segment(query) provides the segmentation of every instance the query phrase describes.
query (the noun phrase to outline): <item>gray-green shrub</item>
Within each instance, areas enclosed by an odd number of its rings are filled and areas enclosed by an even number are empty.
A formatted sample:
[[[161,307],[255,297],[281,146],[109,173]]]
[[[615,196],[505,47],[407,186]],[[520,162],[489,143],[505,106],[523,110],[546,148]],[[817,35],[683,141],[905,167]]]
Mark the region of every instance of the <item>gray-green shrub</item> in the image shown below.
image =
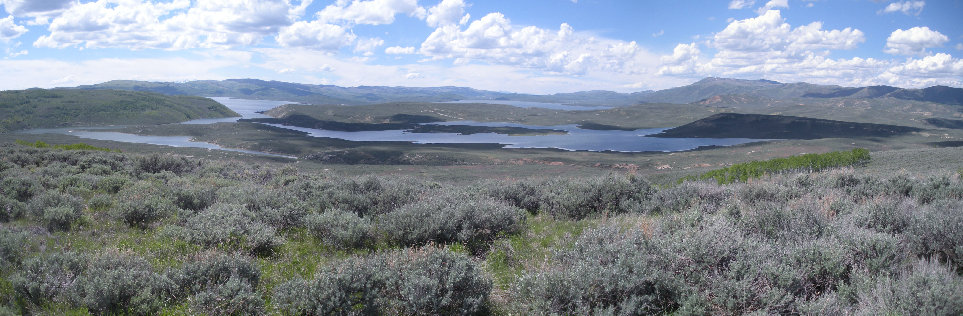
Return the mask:
[[[92,312],[98,314],[127,314],[148,315],[155,314],[171,301],[170,291],[173,284],[166,276],[154,272],[147,261],[133,254],[109,250],[91,259],[83,273],[76,277],[71,293],[71,302],[86,307]]]
[[[963,314],[963,278],[935,261],[920,261],[913,266],[912,270],[905,273],[896,278],[884,276],[877,281],[875,286],[862,289],[858,295],[858,314],[873,315],[958,315]]]
[[[501,234],[510,234],[520,230],[525,219],[524,211],[494,199],[457,190],[436,190],[421,200],[401,207],[378,218],[378,226],[391,242],[409,246],[426,244],[430,242],[441,243],[460,242],[476,253],[486,249],[490,242]]]
[[[309,315],[352,314],[435,315],[467,315],[480,313],[485,309],[492,286],[491,282],[480,268],[466,255],[455,253],[445,249],[429,246],[416,249],[403,249],[361,257],[355,257],[321,268],[313,280],[295,279],[278,286],[274,294],[273,302],[285,313]]]
[[[218,252],[203,252],[193,257],[179,269],[172,270],[167,274],[175,286],[174,294],[179,298],[186,298],[194,309],[210,314],[232,314],[255,315],[264,313],[263,301],[256,292],[261,278],[259,269],[251,258],[238,254],[230,255]]]
[[[569,179],[563,178],[554,179],[545,183],[540,204],[544,211],[559,219],[580,219],[596,215],[613,215],[643,211],[643,205],[654,191],[650,184],[640,177],[630,176],[611,175],[602,177],[578,178]]]
[[[269,255],[283,243],[283,239],[276,235],[276,229],[262,222],[256,220],[256,216],[242,205],[218,203],[184,219],[181,225],[184,229],[180,233],[189,242],[208,248],[215,248],[229,250],[241,250],[258,255]]]
[[[309,215],[304,218],[304,225],[309,231],[323,242],[334,247],[357,248],[369,246],[373,244],[374,235],[372,232],[372,225],[369,218],[362,218],[352,212],[347,212],[335,209],[318,214],[317,213]]]

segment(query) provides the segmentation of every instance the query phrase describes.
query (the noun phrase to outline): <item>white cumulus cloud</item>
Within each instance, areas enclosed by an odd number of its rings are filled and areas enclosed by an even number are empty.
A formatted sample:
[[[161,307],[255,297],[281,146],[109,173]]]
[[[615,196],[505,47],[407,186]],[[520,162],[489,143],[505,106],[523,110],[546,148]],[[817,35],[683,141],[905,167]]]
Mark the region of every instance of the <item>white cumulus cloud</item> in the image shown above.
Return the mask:
[[[12,39],[20,36],[28,31],[26,27],[16,24],[12,15],[5,18],[0,19],[0,40],[4,41],[8,41]]]
[[[663,64],[659,71],[659,74],[693,74],[698,72],[697,69],[699,66],[699,60],[701,53],[696,43],[691,43],[687,44],[678,44],[674,49],[672,55],[662,57],[661,60]]]
[[[282,46],[287,47],[308,47],[321,50],[330,51],[334,51],[344,46],[350,45],[356,39],[355,35],[345,28],[339,25],[324,23],[320,21],[299,21],[288,27],[283,28],[276,37],[276,41]]]
[[[919,15],[922,11],[925,5],[925,1],[905,1],[901,2],[895,2],[891,3],[884,8],[882,12],[887,13],[901,12],[908,15]]]
[[[59,10],[64,8],[73,0],[0,0],[0,5],[2,5],[9,14],[20,16],[21,15],[27,15]]]
[[[788,0],[769,0],[764,6],[759,8],[756,13],[763,14],[769,10],[776,8],[788,8]]]
[[[388,47],[385,49],[385,53],[388,54],[413,54],[415,53],[415,49],[414,47],[410,47],[392,46],[393,47]]]
[[[319,20],[330,23],[346,22],[353,24],[379,25],[392,24],[397,14],[405,14],[421,19],[425,18],[426,10],[417,4],[417,0],[373,0],[365,1],[355,0],[351,1],[343,0],[339,0],[332,4],[326,7],[317,13]]]
[[[436,59],[451,58],[457,63],[465,63],[471,61],[483,61],[496,64],[511,65],[564,74],[582,75],[592,71],[603,71],[623,73],[636,73],[643,70],[645,64],[657,62],[657,57],[651,56],[635,42],[629,42],[598,37],[591,34],[575,32],[572,27],[564,23],[556,31],[532,26],[515,26],[502,13],[490,13],[482,18],[472,22],[464,29],[456,25],[448,25],[437,28],[422,44],[419,52]]]
[[[728,9],[732,9],[737,10],[752,6],[755,2],[754,0],[733,0],[728,4]]]
[[[932,30],[925,26],[921,27],[914,27],[907,30],[898,29],[891,33],[887,40],[885,52],[889,54],[900,55],[929,55],[927,48],[938,47],[949,41],[948,37],[937,31]]]
[[[426,20],[426,22],[429,26],[434,27],[453,24],[462,24],[466,22],[463,18],[465,14],[464,10],[466,5],[463,0],[444,0],[437,5],[428,9],[428,14]]]
[[[277,0],[260,1],[254,0],[200,0],[193,3],[189,0],[175,0],[164,2],[117,0],[99,0],[95,2],[80,3],[76,2],[50,21],[49,34],[41,37],[35,42],[34,46],[61,48],[75,46],[95,48],[103,47],[179,49],[201,47],[225,47],[254,44],[267,35],[276,33],[283,27],[290,25],[300,16],[311,1]]]
[[[359,39],[356,43],[354,51],[357,52],[362,52],[366,56],[370,56],[374,54],[373,51],[377,48],[384,45],[384,40],[377,38],[367,38],[363,39]]]

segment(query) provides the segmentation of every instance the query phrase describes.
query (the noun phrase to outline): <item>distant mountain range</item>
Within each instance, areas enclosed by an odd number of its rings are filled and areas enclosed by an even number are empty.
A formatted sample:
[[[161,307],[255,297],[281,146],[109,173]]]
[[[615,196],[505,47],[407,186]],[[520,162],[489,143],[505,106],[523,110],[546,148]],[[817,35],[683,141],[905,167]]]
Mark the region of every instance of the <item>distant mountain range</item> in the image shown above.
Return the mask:
[[[954,105],[963,105],[963,89],[943,86],[936,86],[923,89],[906,89],[888,86],[848,87],[802,83],[784,83],[768,80],[747,80],[709,77],[686,86],[656,91],[645,91],[633,93],[620,93],[609,91],[588,91],[547,95],[520,94],[480,90],[462,87],[397,87],[375,86],[344,87],[329,85],[315,85],[251,79],[208,80],[184,82],[156,82],[117,80],[93,85],[80,86],[72,89],[102,89],[146,91],[171,95],[220,96],[254,99],[282,100],[312,104],[372,104],[390,102],[440,102],[460,100],[511,100],[606,106],[625,106],[643,103],[760,103],[769,100],[853,98],[866,99],[888,98]]]

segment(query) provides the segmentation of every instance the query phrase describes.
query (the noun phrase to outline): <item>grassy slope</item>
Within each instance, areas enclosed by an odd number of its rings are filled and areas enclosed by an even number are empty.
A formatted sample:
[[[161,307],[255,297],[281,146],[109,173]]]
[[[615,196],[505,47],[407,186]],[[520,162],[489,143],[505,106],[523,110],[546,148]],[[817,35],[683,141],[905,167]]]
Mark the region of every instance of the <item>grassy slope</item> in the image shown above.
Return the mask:
[[[928,283],[914,285],[901,279],[917,273],[914,238],[918,233],[912,224],[900,231],[883,231],[899,221],[885,215],[893,199],[910,212],[926,215],[908,221],[931,226],[943,208],[929,207],[914,201],[938,182],[910,175],[917,187],[905,195],[879,193],[880,182],[892,177],[899,165],[916,160],[910,151],[875,154],[868,168],[885,175],[864,177],[864,169],[762,179],[752,184],[725,186],[690,184],[677,187],[660,187],[650,199],[663,207],[662,211],[616,216],[605,215],[579,220],[556,217],[547,211],[528,217],[524,230],[496,238],[489,251],[474,257],[495,285],[489,297],[490,312],[512,314],[549,313],[528,305],[546,297],[518,292],[525,277],[527,286],[538,290],[540,279],[562,272],[573,271],[552,295],[572,295],[592,301],[598,291],[578,289],[580,282],[597,281],[585,287],[607,284],[614,292],[634,277],[657,276],[664,279],[687,280],[685,286],[699,291],[673,293],[687,295],[689,300],[678,299],[679,305],[708,300],[702,314],[736,314],[752,312],[774,312],[817,307],[820,301],[840,299],[835,308],[873,308],[880,304],[910,304],[908,308],[923,308],[905,297],[885,298],[865,295],[883,286],[922,286],[907,289],[911,295],[927,295]],[[144,229],[129,227],[116,216],[126,200],[124,193],[111,192],[100,185],[111,176],[141,185],[152,184],[165,188],[169,194],[202,193],[205,188],[216,188],[218,202],[240,203],[271,202],[271,197],[292,198],[288,189],[312,181],[337,187],[342,179],[298,166],[190,159],[201,165],[192,172],[144,173],[136,163],[137,155],[2,147],[3,179],[23,178],[41,181],[37,190],[67,194],[83,200],[85,207],[69,232],[47,232],[42,219],[30,214],[2,225],[2,229],[27,234],[30,241],[19,248],[21,262],[68,251],[98,255],[114,252],[149,261],[151,270],[159,274],[183,268],[184,262],[209,253],[241,251],[233,243],[206,248],[182,237],[174,229],[193,213],[185,210],[158,220]],[[373,249],[338,249],[301,226],[276,231],[283,242],[272,255],[247,258],[255,262],[262,281],[253,287],[255,300],[263,300],[265,314],[280,314],[273,291],[292,278],[310,278],[323,267],[341,264],[340,259],[391,250],[397,246],[380,244]],[[595,275],[595,267],[610,263],[604,257],[631,267],[637,258],[666,260],[674,270],[664,271],[659,267],[629,275]],[[17,264],[0,272],[0,311],[14,312],[19,309],[13,281],[23,270]],[[918,167],[938,173],[959,165],[960,150],[941,149],[919,154],[932,159],[920,161]],[[61,313],[85,313],[84,301],[27,307],[33,312]],[[187,314],[204,312],[183,296],[164,305],[161,312]],[[455,185],[434,183],[428,193],[461,187],[480,188],[485,186],[474,181]],[[576,242],[585,232],[598,233],[596,227],[618,227],[622,232],[611,236],[603,234]],[[727,304],[723,301],[736,285],[746,304]],[[594,244],[614,244],[613,253],[592,253]],[[586,260],[580,267],[567,265],[581,259],[564,254],[582,250]],[[796,296],[789,305],[780,305],[771,294]],[[255,187],[250,201],[230,192]],[[963,188],[955,174],[945,183],[950,188]],[[110,176],[99,165],[121,164]],[[461,243],[449,243],[448,251],[465,252]],[[626,298],[647,287],[637,287],[615,297]],[[683,312],[680,306],[670,304],[662,312]],[[932,259],[942,267],[953,267],[937,255]],[[962,280],[958,271],[948,279],[958,286]],[[957,201],[952,210],[959,210],[960,196],[951,194],[947,199]],[[958,248],[960,239],[938,239]],[[381,179],[381,184],[390,189],[399,185]],[[640,233],[647,243],[631,244]],[[560,198],[585,191],[564,191]],[[641,251],[620,246],[652,247]],[[619,302],[597,300],[603,306]],[[810,233],[824,227],[833,227],[819,233]],[[797,284],[820,286],[817,290]],[[580,313],[573,309],[556,313]],[[616,264],[611,272],[623,267]],[[225,300],[228,305],[241,303]]]
[[[27,90],[0,92],[0,131],[8,131],[33,128],[43,128],[77,126],[154,124],[179,122],[193,119],[238,116],[233,111],[214,101],[206,98],[183,96],[172,96],[143,92],[100,90],[53,90],[31,89]]]

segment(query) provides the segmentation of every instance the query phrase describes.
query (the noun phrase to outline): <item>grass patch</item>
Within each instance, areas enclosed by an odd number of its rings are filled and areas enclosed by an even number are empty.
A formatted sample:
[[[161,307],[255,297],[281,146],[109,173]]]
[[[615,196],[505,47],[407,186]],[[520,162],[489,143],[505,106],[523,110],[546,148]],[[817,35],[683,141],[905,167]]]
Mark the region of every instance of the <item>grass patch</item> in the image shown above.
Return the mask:
[[[863,148],[857,148],[850,151],[840,151],[821,154],[807,154],[782,158],[777,158],[764,161],[755,161],[737,164],[725,168],[714,170],[695,176],[690,176],[680,179],[680,183],[685,181],[696,180],[715,180],[720,184],[728,184],[738,182],[746,182],[750,179],[759,178],[763,176],[781,172],[794,171],[802,171],[815,172],[831,168],[860,165],[868,163],[871,158],[869,151]]]

